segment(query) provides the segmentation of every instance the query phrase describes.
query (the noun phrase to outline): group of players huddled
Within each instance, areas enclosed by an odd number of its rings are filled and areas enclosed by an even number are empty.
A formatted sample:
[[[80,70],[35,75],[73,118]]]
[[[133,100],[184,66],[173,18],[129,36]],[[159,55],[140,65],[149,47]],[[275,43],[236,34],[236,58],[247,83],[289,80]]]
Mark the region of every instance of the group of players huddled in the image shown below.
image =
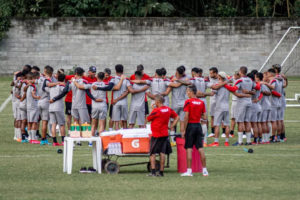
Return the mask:
[[[92,65],[86,73],[82,67],[75,68],[73,75],[66,75],[63,69],[54,70],[51,66],[45,66],[42,72],[37,66],[25,65],[21,71],[15,73],[11,86],[13,86],[12,94],[15,134],[14,140],[25,143],[29,142],[43,145],[48,144],[47,138],[50,134],[53,140],[53,146],[63,145],[65,133],[65,123],[69,131],[73,119],[75,124],[92,123],[92,134],[97,135],[106,129],[106,122],[109,118],[109,130],[132,128],[136,125],[142,128],[146,125],[146,118],[149,113],[148,99],[151,99],[150,108],[155,109],[154,99],[158,94],[164,98],[164,105],[169,106],[178,114],[180,123],[180,130],[171,129],[170,134],[185,133],[184,115],[184,103],[188,99],[186,91],[189,85],[193,85],[197,88],[196,97],[203,101],[208,108],[207,97],[209,97],[209,108],[211,132],[210,137],[214,137],[214,143],[207,144],[209,122],[205,119],[201,119],[201,124],[203,135],[203,146],[219,146],[219,135],[221,129],[225,138],[225,146],[229,146],[229,137],[234,137],[235,123],[238,127],[238,140],[234,145],[266,144],[272,142],[285,141],[284,113],[285,109],[285,93],[284,89],[288,83],[287,78],[281,73],[281,66],[276,64],[263,73],[253,70],[249,73],[247,67],[242,67],[231,76],[223,72],[219,72],[216,67],[209,68],[209,77],[204,77],[202,69],[196,67],[192,68],[190,77],[184,66],[179,66],[174,76],[168,76],[165,68],[156,69],[154,75],[150,76],[144,73],[143,65],[138,65],[135,73],[128,78],[123,74],[124,66],[118,63],[115,67],[115,76],[111,76],[111,70],[107,68],[97,74],[97,68]],[[56,127],[59,126],[62,142],[58,142],[56,135]],[[230,111],[230,93],[232,93],[232,102]],[[129,93],[131,93],[131,101],[127,102]],[[111,100],[107,99],[111,90]],[[247,142],[242,142],[245,137]],[[41,127],[41,135],[38,133]]]

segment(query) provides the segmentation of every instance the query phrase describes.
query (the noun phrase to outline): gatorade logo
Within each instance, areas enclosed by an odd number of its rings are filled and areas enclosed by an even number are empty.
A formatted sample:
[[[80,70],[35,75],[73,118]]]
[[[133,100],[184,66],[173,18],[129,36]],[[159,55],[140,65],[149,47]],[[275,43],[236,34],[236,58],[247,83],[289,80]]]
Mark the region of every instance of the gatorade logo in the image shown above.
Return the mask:
[[[139,139],[136,139],[132,141],[131,144],[133,148],[139,148],[140,147],[139,143]]]

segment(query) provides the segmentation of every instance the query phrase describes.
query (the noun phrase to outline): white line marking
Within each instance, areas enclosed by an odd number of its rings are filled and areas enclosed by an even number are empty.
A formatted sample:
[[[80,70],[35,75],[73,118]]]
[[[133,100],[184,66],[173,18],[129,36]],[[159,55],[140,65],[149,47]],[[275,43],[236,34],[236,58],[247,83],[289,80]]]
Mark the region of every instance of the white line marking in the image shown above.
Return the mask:
[[[1,104],[0,110],[0,114],[2,112],[12,98],[12,95],[8,95],[10,96]]]

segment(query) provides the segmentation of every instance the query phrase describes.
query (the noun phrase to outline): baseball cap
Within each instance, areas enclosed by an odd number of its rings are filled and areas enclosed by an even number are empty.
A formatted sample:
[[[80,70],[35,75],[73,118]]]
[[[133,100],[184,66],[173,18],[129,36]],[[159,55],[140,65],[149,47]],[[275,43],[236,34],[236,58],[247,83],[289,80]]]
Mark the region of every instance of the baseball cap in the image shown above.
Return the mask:
[[[95,66],[91,66],[89,67],[89,71],[90,71],[94,73],[96,73],[96,71],[97,71]]]
[[[227,79],[227,74],[224,72],[222,71],[217,74],[220,75],[222,78]]]

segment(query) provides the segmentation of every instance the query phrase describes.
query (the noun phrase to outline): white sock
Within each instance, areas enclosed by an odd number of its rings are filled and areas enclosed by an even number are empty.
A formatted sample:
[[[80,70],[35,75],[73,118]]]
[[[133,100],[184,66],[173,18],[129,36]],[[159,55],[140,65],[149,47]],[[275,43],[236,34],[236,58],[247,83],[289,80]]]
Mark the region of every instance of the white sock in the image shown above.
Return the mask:
[[[14,128],[14,138],[18,137],[17,136],[17,128]]]
[[[238,142],[239,144],[243,143],[243,132],[238,132]]]
[[[187,173],[191,173],[190,174],[192,173],[192,169],[191,168],[187,168]]]
[[[21,137],[21,129],[19,128],[17,128],[17,138],[20,139]]]
[[[246,132],[247,142],[247,143],[251,143],[251,132]]]
[[[267,123],[269,130],[269,135],[268,135],[269,137],[272,133],[272,123],[270,122]]]
[[[205,124],[201,124],[204,137],[204,143],[207,143],[207,125]]]
[[[225,142],[229,142],[229,138],[225,138]]]
[[[207,171],[207,170],[206,166],[204,169],[203,167],[203,172]]]
[[[113,128],[109,128],[109,131],[113,131]]]
[[[218,143],[219,142],[219,138],[215,138],[215,142]]]

